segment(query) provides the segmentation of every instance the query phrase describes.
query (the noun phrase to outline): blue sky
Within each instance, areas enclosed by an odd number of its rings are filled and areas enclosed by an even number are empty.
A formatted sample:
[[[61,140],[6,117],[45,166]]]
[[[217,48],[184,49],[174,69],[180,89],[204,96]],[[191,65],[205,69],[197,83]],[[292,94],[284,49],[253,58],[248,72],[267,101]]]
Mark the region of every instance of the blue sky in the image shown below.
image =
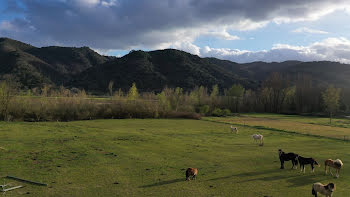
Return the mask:
[[[215,57],[239,62],[299,60],[303,61],[326,60],[350,63],[350,22],[350,2],[346,0],[292,0],[288,1],[280,0],[271,1],[249,0],[243,1],[237,0],[125,0],[3,0],[0,3],[0,37],[8,37],[39,46],[57,45],[64,46],[88,46],[102,54],[120,56],[127,54],[131,49],[152,50],[168,48],[174,48],[192,53],[204,57]]]

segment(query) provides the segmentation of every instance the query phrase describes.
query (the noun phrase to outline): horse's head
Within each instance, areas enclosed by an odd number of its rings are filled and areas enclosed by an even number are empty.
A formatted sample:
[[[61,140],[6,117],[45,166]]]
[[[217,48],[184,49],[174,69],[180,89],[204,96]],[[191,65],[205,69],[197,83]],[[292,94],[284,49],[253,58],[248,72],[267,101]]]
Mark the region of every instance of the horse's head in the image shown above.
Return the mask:
[[[283,152],[282,149],[279,149],[278,152],[280,156]]]
[[[332,192],[336,190],[336,187],[334,183],[329,183],[327,186],[329,191]]]
[[[319,168],[320,166],[320,164],[315,160],[314,159],[314,164],[318,166]]]

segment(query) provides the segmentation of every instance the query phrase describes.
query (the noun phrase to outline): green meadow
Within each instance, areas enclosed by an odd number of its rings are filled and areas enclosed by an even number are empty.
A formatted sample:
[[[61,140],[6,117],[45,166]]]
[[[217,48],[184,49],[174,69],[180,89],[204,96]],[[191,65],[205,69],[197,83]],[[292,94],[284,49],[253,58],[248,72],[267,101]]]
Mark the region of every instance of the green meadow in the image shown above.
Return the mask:
[[[38,186],[3,178],[0,182],[14,186],[24,184],[24,188],[6,192],[5,196],[162,196],[224,196],[265,197],[311,196],[311,187],[314,182],[335,183],[337,187],[334,197],[348,196],[350,189],[350,142],[342,140],[333,134],[327,135],[328,125],[318,124],[310,117],[311,122],[300,121],[303,117],[288,118],[286,121],[282,116],[270,117],[255,117],[285,123],[293,132],[284,131],[279,124],[257,127],[255,119],[250,125],[249,118],[255,118],[250,116],[241,124],[236,117],[214,118],[205,118],[201,120],[167,119],[142,119],[100,120],[65,122],[0,122],[0,177],[11,175],[26,179],[47,183],[49,186]],[[277,151],[280,147],[286,152],[294,152],[306,157],[313,157],[321,164],[320,168],[316,167],[315,173],[311,173],[311,166],[306,166],[306,174],[291,169],[291,162],[285,163],[286,169],[281,170]],[[338,179],[324,173],[324,159],[340,159],[345,163]],[[185,181],[185,170],[189,167],[199,168],[197,180]],[[294,125],[307,124],[321,129],[318,137],[316,130],[310,135],[300,127],[292,127]],[[258,146],[250,136],[255,133],[264,134],[264,146]],[[239,126],[239,134],[232,134],[229,127],[231,123]],[[344,129],[350,133],[350,128],[342,127],[333,127]]]

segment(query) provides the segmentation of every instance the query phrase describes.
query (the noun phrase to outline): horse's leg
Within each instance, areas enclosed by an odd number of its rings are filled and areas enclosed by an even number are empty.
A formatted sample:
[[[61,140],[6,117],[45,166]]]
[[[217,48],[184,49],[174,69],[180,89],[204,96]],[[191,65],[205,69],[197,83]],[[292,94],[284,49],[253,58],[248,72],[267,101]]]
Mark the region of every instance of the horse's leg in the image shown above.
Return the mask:
[[[303,165],[303,173],[305,173],[305,165]]]
[[[333,174],[331,170],[331,167],[329,167],[329,171],[332,176],[333,176]]]
[[[314,173],[314,165],[312,164],[311,163],[312,173]]]
[[[281,165],[280,169],[284,169],[284,160],[280,158]]]
[[[300,170],[302,173],[303,169],[303,166],[301,162],[299,163],[300,165]]]
[[[338,179],[339,175],[339,169],[336,169],[336,176]]]
[[[325,165],[325,175],[327,175],[327,165]]]

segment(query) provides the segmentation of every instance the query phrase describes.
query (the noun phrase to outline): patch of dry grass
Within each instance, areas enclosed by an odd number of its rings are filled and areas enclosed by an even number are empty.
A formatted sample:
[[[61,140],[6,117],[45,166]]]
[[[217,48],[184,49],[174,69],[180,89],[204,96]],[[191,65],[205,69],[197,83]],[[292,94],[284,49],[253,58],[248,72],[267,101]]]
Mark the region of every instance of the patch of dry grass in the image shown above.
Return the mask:
[[[293,132],[299,133],[303,134],[316,135],[333,138],[350,140],[350,128],[346,128],[317,124],[313,123],[309,123],[298,121],[294,121],[292,118],[288,119],[281,119],[262,117],[255,117],[241,116],[239,117],[228,117],[220,118],[214,117],[206,118],[207,120],[211,120],[219,122],[230,123],[239,125],[256,126],[260,126],[269,129],[276,129]]]

